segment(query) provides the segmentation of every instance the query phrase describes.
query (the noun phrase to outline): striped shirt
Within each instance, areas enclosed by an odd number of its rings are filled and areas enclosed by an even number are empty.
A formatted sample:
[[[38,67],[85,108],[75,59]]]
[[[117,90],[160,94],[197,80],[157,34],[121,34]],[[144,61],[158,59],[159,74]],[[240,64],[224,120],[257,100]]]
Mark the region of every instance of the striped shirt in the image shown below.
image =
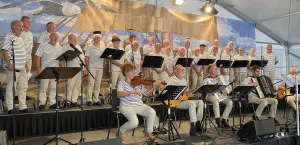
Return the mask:
[[[81,62],[79,58],[77,57],[76,57],[72,60],[67,62],[67,67],[81,67]],[[69,43],[65,45],[64,46],[61,53],[62,54],[67,51],[70,50],[75,51],[72,47],[71,48]],[[84,56],[83,52],[81,48],[77,43],[75,46],[81,53],[80,55],[79,55],[82,60],[84,61]]]
[[[15,57],[15,69],[18,70],[25,70],[26,56],[26,52],[23,40],[21,37],[18,37],[16,36],[11,32],[5,36],[3,45],[2,50],[7,50],[8,52],[8,56],[11,64],[13,64],[13,59],[11,55],[12,55],[12,43],[13,41],[13,46]],[[6,68],[7,68],[7,63],[4,61],[3,67]]]
[[[142,99],[142,95],[132,94],[129,95],[124,97],[120,97],[120,106],[141,106],[143,103],[141,99]],[[120,91],[128,92],[129,91],[134,91],[138,89],[140,89],[142,90],[142,94],[144,94],[147,90],[143,85],[135,86],[133,86],[126,81],[124,80],[122,80],[118,82],[117,90]]]
[[[241,56],[238,54],[234,56],[234,60],[247,60],[248,61],[249,60],[247,55],[245,54],[242,56]],[[245,72],[243,73],[247,72],[247,67],[241,67],[236,70],[239,72]]]
[[[178,79],[175,75],[171,77],[167,80],[166,84],[167,82],[167,85],[182,86],[187,86],[187,82],[185,78],[179,79],[179,77]]]
[[[94,45],[90,45],[92,46],[87,46],[86,52],[85,55],[87,57],[89,57],[88,62],[89,67],[94,68],[101,68],[99,69],[103,68],[104,59],[100,57],[104,51],[105,50],[101,49],[102,48]]]
[[[265,60],[269,60],[268,61],[267,65],[263,68],[264,71],[269,72],[275,71],[275,65],[276,57],[275,53],[266,53],[263,55],[263,59]]]
[[[27,60],[28,58],[29,60],[32,59],[32,55],[33,41],[33,36],[31,32],[29,31],[25,32],[27,31],[23,31],[23,33],[21,35],[22,38],[25,46]]]
[[[252,56],[248,55],[248,57],[249,61],[253,60],[257,60],[259,59],[255,56]]]
[[[41,70],[45,69],[47,67],[58,67],[59,65],[59,60],[56,60],[56,59],[61,53],[62,48],[61,47],[58,43],[54,46],[48,43],[42,43],[38,48],[35,55],[41,57]]]

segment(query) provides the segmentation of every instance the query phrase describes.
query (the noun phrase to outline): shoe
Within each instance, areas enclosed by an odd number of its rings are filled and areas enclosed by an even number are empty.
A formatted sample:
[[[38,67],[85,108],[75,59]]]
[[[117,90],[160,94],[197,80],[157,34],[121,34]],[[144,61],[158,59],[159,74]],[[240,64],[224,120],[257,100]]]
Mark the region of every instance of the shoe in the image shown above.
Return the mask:
[[[87,104],[87,106],[92,106],[94,104],[90,101],[88,101]]]
[[[92,105],[96,106],[100,106],[102,104],[100,102],[96,102]]]
[[[13,113],[13,109],[10,110],[6,113],[10,114],[14,114],[12,113],[17,114],[19,113],[16,109]]]
[[[81,106],[77,104],[77,102],[73,103],[71,103],[69,107],[69,108],[73,108]]]
[[[29,113],[31,112],[27,109],[22,109],[24,110],[19,110],[20,113]]]
[[[39,108],[40,111],[45,110],[45,105],[40,105]]]
[[[194,122],[192,123],[191,123],[190,127],[190,131],[189,135],[192,136],[199,136],[201,135],[197,133],[195,126],[196,126]]]
[[[254,113],[252,116],[253,121],[254,120],[259,120],[258,115],[257,117]]]
[[[202,133],[203,131],[202,127],[201,129],[201,125],[200,121],[197,121],[195,126],[196,130],[198,133]]]
[[[230,127],[231,127],[226,119],[222,119],[221,124],[222,122],[223,127],[229,128]]]
[[[101,105],[105,105],[105,99],[101,99]]]
[[[222,128],[223,127],[221,123],[220,118],[214,118],[216,119],[215,122],[216,120],[215,124],[216,123],[218,128]]]
[[[50,105],[49,108],[50,109],[56,109],[56,104],[52,104],[54,105]]]

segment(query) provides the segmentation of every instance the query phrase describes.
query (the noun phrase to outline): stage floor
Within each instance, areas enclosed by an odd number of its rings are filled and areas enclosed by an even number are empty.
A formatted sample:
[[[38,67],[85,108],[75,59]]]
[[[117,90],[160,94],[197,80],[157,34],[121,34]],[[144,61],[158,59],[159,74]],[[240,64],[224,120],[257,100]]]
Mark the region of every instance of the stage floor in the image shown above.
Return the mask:
[[[186,140],[187,145],[213,145],[238,144],[236,145],[248,144],[241,142],[237,139],[236,133],[231,131],[223,131],[219,128],[220,135],[216,132],[214,128],[209,127],[209,132],[205,133],[204,136],[198,137],[192,137],[188,135],[189,127],[189,121],[183,121],[179,132],[183,140]],[[145,140],[145,137],[143,133],[143,127],[139,126],[136,130],[134,136],[132,136],[132,130],[125,133],[126,140],[125,144],[132,145],[137,145],[144,144]],[[41,145],[51,139],[52,139],[53,135],[48,136],[32,137],[22,138],[18,137],[17,142],[20,145]],[[103,129],[95,131],[87,131],[83,133],[83,135],[87,142],[90,141],[94,141],[106,139],[107,135],[108,129]],[[60,136],[65,139],[73,143],[78,143],[80,136],[80,131],[75,133],[61,134]],[[282,118],[282,111],[278,111],[277,118],[281,123],[285,123],[285,119]],[[115,139],[116,130],[118,129],[114,128],[111,131],[110,137]],[[247,114],[244,122],[247,122],[251,120],[251,114]],[[59,141],[59,145],[66,145],[68,144]],[[232,117],[229,118],[231,125],[232,123]],[[235,117],[236,124],[238,121],[238,117]],[[262,118],[266,118],[267,114],[262,116]],[[161,143],[165,141],[157,140]],[[167,137],[166,135],[159,137]],[[49,145],[54,145],[54,142]],[[178,126],[179,121],[177,121]]]

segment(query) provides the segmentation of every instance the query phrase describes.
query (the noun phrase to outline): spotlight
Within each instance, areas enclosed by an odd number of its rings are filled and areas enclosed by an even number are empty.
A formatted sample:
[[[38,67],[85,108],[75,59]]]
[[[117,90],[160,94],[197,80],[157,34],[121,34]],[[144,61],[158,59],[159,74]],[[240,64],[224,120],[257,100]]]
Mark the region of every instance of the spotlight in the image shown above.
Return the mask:
[[[186,1],[184,0],[173,0],[174,5],[179,6],[184,5],[182,4]]]
[[[219,12],[215,9],[213,4],[211,3],[207,3],[201,8],[201,12],[204,14],[213,15],[217,15],[218,13]]]

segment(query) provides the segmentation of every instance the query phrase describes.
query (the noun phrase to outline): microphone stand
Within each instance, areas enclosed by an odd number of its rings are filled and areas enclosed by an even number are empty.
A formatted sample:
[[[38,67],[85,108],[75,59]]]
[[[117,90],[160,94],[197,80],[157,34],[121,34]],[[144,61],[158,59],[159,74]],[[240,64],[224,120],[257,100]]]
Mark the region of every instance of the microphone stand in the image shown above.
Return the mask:
[[[235,112],[234,114],[235,108],[234,102],[235,98],[234,87],[234,83],[232,83],[228,85],[231,85],[232,91],[233,98],[232,96],[233,107],[232,109],[233,111],[232,110],[233,119],[233,124],[232,131],[236,131],[235,124]],[[229,81],[231,81],[231,76],[232,78],[231,74],[232,70],[232,65],[230,65],[229,68],[229,73],[228,71],[229,75],[228,73],[229,77]],[[230,55],[230,61],[232,61],[233,51],[234,50],[231,50]],[[241,109],[241,103],[239,99],[239,109]],[[240,120],[240,124],[241,126],[241,122]],[[241,118],[240,119],[241,121]]]
[[[82,73],[81,80],[81,108],[80,106],[81,110],[81,136],[79,142],[80,143],[85,142],[85,138],[83,138],[83,120],[84,122],[83,113],[83,78],[84,74],[83,71],[80,73]],[[81,63],[81,65],[80,63],[81,69],[82,71],[85,67],[86,69],[93,79],[95,79],[95,78],[91,73],[89,69],[87,67],[83,60],[81,59],[80,54],[82,54],[82,52],[78,51],[78,48],[77,50],[72,47],[75,51]]]
[[[295,85],[296,91],[295,89],[296,95],[296,117],[297,131],[297,136],[299,136],[300,135],[299,130],[299,101],[298,103],[299,99],[299,95],[298,91],[299,87],[298,89],[298,84],[297,73],[295,76],[295,83],[296,87]]]
[[[15,117],[15,98],[14,100],[16,92],[14,91],[16,91],[15,88],[16,76],[15,65],[15,61],[14,46],[14,41],[16,40],[13,40],[11,46],[12,46],[11,50],[12,52],[11,57],[12,55],[12,59],[13,71],[12,69],[13,73],[13,98],[12,96],[13,102],[12,100],[13,104],[12,116],[13,130],[13,144],[11,145],[18,145],[15,142],[15,137],[16,139],[15,132],[16,125],[15,122],[16,118]]]

